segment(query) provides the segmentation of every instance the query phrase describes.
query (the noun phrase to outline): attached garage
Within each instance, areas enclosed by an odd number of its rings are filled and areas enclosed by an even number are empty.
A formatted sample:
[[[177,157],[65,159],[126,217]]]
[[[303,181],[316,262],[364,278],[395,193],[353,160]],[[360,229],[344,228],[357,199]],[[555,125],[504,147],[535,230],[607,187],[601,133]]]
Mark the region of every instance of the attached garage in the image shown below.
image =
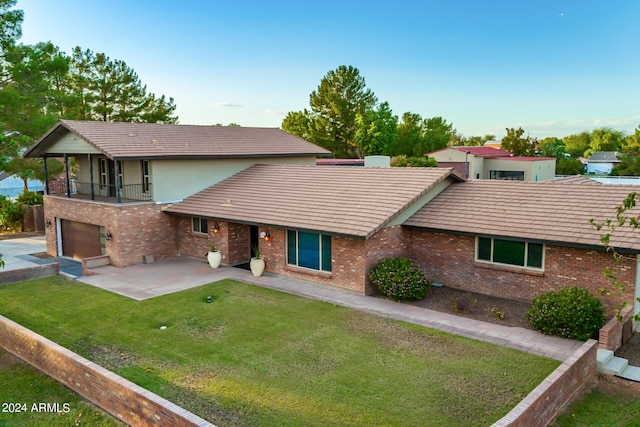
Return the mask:
[[[104,253],[104,243],[102,239],[101,227],[97,225],[61,219],[60,221],[61,233],[61,239],[62,255],[79,259],[98,256]]]

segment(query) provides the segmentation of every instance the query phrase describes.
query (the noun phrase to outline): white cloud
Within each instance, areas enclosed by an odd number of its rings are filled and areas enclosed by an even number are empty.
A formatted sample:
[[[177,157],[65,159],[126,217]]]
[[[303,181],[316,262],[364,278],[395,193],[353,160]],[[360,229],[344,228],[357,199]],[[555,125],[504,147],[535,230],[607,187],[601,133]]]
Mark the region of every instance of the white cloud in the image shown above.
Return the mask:
[[[230,103],[225,101],[226,102],[217,102],[213,104],[215,107],[224,108],[242,108],[243,106],[239,104]]]
[[[282,116],[286,114],[285,112],[273,110],[274,109],[267,109],[265,112],[266,115],[275,116]]]

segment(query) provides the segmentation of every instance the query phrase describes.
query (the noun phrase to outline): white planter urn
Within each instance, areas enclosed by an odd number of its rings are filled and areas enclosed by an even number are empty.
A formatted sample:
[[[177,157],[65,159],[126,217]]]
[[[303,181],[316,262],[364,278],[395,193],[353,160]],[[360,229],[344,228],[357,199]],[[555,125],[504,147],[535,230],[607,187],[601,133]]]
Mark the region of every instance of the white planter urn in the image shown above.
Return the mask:
[[[253,275],[257,277],[262,275],[265,269],[265,262],[263,258],[257,258],[253,257],[255,258],[251,258],[250,265],[250,269]]]
[[[215,269],[219,267],[222,259],[222,256],[220,251],[211,251],[207,253],[207,259],[211,267]]]

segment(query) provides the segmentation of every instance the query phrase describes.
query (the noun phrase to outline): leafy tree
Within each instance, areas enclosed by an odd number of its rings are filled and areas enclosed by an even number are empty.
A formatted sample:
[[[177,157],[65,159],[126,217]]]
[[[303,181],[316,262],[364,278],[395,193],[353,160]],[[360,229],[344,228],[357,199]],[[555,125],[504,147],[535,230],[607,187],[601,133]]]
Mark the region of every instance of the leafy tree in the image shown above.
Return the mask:
[[[566,153],[566,146],[562,140],[554,137],[549,137],[541,140],[538,145],[539,151],[540,156],[545,157],[553,157],[557,158],[564,157]]]
[[[397,140],[398,135],[397,130],[398,117],[394,116],[388,102],[384,102],[379,105],[377,109],[358,114],[356,118],[357,129],[354,138],[357,145],[363,155],[390,155]]]
[[[511,128],[506,128],[507,134],[502,140],[502,150],[510,151],[516,156],[534,156],[534,146],[529,137],[523,137],[524,131],[521,127],[517,129]]]
[[[573,158],[569,156],[559,156],[556,161],[556,175],[578,175],[584,173],[584,167],[581,161],[578,159]]]
[[[585,156],[589,156],[595,152],[600,151],[615,151],[620,150],[624,139],[624,135],[622,132],[614,130],[610,128],[605,127],[603,128],[596,129],[591,132],[590,143],[590,147],[585,154]]]
[[[281,127],[284,131],[308,141],[312,140],[310,131],[312,123],[311,122],[311,113],[306,109],[302,110],[304,111],[289,112],[283,120]]]
[[[452,146],[482,146],[488,141],[495,140],[495,135],[489,134],[484,135],[486,136],[474,136],[466,137],[452,138]]]
[[[423,136],[426,147],[426,151],[423,153],[414,153],[418,155],[423,155],[428,152],[432,152],[447,147],[452,137],[455,133],[455,130],[452,123],[447,123],[447,121],[441,117],[428,118],[424,120],[423,127]]]
[[[427,156],[413,157],[408,157],[404,155],[400,155],[392,158],[391,161],[391,167],[439,167],[435,159]]]
[[[629,135],[623,140],[621,148],[624,153],[640,153],[640,125],[635,130],[633,134]]]
[[[336,157],[361,158],[361,152],[355,140],[356,126],[356,118],[358,114],[364,115],[367,111],[372,110],[377,102],[377,99],[371,90],[366,88],[365,80],[360,74],[358,69],[351,66],[340,66],[335,70],[329,71],[316,90],[310,94],[310,106],[312,115],[311,126],[311,141],[332,151]]]
[[[421,156],[427,153],[422,132],[422,128],[423,118],[418,114],[406,112],[402,116],[402,121],[398,124],[397,129],[398,136],[395,149],[390,155]]]
[[[572,156],[577,157],[585,156],[585,152],[590,149],[591,143],[591,136],[589,132],[581,132],[583,133],[566,136],[562,140],[565,145],[566,152]]]

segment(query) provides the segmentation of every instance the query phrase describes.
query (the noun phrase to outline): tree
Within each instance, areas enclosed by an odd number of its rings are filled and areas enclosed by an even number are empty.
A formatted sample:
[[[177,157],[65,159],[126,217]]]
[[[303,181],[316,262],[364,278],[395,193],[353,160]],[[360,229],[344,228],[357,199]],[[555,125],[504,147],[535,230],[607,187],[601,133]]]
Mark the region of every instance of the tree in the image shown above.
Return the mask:
[[[357,68],[350,66],[339,66],[338,68],[327,73],[316,90],[310,94],[310,105],[312,116],[310,131],[311,141],[332,151],[336,157],[361,158],[361,153],[354,138],[357,127],[356,118],[358,114],[364,114],[375,107],[377,99],[371,90],[366,88],[365,80],[360,74]]]
[[[388,155],[392,152],[398,136],[397,129],[398,117],[394,116],[388,102],[382,102],[376,110],[372,110],[356,115],[356,122],[357,128],[354,139],[362,155]]]
[[[306,109],[302,110],[304,111],[289,112],[283,120],[281,127],[284,131],[308,141],[311,141],[311,113]]]
[[[521,127],[517,129],[511,128],[506,128],[507,134],[502,140],[502,150],[510,151],[516,156],[534,156],[534,146],[529,137],[523,137],[524,131]]]
[[[564,142],[560,139],[553,137],[543,138],[538,144],[538,147],[540,156],[545,157],[553,157],[558,158],[563,157],[567,154],[566,149]]]
[[[581,161],[578,159],[573,158],[569,156],[559,156],[556,161],[556,175],[579,175],[584,173],[584,167]]]
[[[447,121],[441,117],[428,118],[423,121],[423,137],[426,151],[419,153],[414,153],[417,155],[425,155],[426,153],[435,151],[447,147],[452,137],[455,133],[455,130],[452,123],[447,123]]]
[[[424,140],[422,133],[422,128],[423,118],[418,114],[406,112],[402,116],[402,121],[398,124],[397,129],[398,136],[395,148],[391,154],[392,155],[399,155],[412,156],[417,155],[421,156],[425,154],[426,150]]]
[[[585,156],[589,156],[593,153],[599,151],[615,151],[620,150],[624,139],[624,135],[621,131],[617,131],[610,128],[605,127],[603,128],[596,129],[591,132],[590,141],[590,146]]]
[[[578,157],[585,156],[585,152],[590,148],[591,142],[591,137],[589,132],[581,132],[583,133],[566,136],[562,140],[565,145],[566,151],[569,154],[574,157]]]
[[[629,135],[623,140],[621,148],[624,153],[640,153],[640,125],[635,130],[633,134]]]

